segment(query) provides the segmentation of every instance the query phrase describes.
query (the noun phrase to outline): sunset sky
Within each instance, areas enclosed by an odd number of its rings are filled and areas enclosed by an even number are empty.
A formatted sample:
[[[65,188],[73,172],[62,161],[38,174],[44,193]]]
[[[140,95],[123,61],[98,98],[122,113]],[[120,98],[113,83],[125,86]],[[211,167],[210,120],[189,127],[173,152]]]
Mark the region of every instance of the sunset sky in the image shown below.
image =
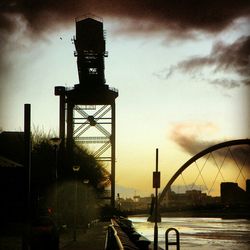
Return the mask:
[[[133,194],[149,195],[152,191],[152,172],[155,167],[155,149],[159,147],[159,169],[162,174],[162,188],[180,166],[195,154],[210,145],[229,140],[250,138],[250,132],[250,32],[249,28],[250,12],[250,1],[221,0],[157,1],[148,0],[134,1],[109,0],[49,1],[35,1],[7,0],[0,3],[0,112],[0,126],[1,130],[16,131],[23,130],[23,103],[30,103],[32,107],[32,122],[34,126],[46,131],[58,132],[58,112],[59,100],[54,95],[54,87],[59,85],[69,87],[79,82],[78,78],[76,60],[73,54],[75,48],[70,39],[75,35],[75,18],[90,13],[102,18],[106,32],[106,45],[109,55],[105,60],[105,72],[107,84],[119,90],[119,96],[116,100],[117,131],[116,170],[117,189],[122,195]]]

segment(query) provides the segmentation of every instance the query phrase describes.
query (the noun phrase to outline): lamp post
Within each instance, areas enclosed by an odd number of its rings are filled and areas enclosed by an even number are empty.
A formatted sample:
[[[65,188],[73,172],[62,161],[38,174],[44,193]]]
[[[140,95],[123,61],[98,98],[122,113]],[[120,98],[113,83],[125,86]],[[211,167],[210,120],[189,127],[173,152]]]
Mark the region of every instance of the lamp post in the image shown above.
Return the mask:
[[[51,138],[49,141],[50,145],[54,148],[55,154],[55,175],[57,179],[58,176],[58,152],[60,144],[62,140],[60,138],[54,137],[55,138]]]
[[[55,211],[56,211],[55,215],[56,223],[58,223],[58,161],[58,152],[61,141],[61,139],[56,137],[55,138],[51,138],[49,141],[50,144],[53,148],[55,152]]]
[[[25,157],[24,161],[24,165],[27,172],[26,173],[28,181],[27,186],[27,191],[28,195],[27,200],[27,214],[25,215],[27,219],[29,224],[31,223],[31,210],[32,212],[31,205],[32,202],[31,197],[31,130],[30,126],[31,120],[31,105],[29,104],[25,104],[24,107],[24,154],[25,152],[24,157]]]
[[[83,179],[84,189],[84,194],[85,198],[84,196],[85,206],[85,215],[86,217],[84,219],[84,224],[85,222],[84,226],[87,228],[88,227],[89,219],[89,214],[88,199],[88,189],[89,179]]]
[[[78,192],[77,187],[77,173],[79,172],[80,168],[80,166],[79,165],[75,165],[74,164],[73,169],[75,176],[75,192],[74,207],[74,225],[73,236],[73,240],[76,241],[76,231],[77,215],[77,190]]]

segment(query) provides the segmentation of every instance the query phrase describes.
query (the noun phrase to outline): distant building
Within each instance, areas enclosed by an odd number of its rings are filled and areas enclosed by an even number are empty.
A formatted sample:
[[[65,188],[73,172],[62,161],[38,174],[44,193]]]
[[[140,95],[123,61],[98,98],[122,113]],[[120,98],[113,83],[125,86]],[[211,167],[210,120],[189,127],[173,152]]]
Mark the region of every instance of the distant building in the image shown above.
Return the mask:
[[[139,196],[136,202],[135,206],[137,210],[147,210],[149,211],[152,198],[150,197],[141,197]]]
[[[11,221],[22,220],[25,207],[26,203],[25,202],[26,198],[25,191],[25,184],[24,180],[25,174],[23,165],[6,158],[0,155],[0,214],[0,218],[1,222],[5,221]]]
[[[9,221],[13,220],[14,221],[23,219],[24,209],[26,209],[27,193],[26,194],[24,159],[24,132],[1,132],[0,135],[0,205],[0,218],[1,222],[6,220]]]
[[[12,161],[14,161],[19,164],[24,165],[24,133],[22,132],[4,131],[0,133],[0,155]]]
[[[246,191],[248,198],[250,195],[250,179],[246,180]]]
[[[134,203],[135,203],[133,199],[129,198],[119,198],[119,201],[116,202],[118,203],[117,206],[122,211],[133,211],[135,207],[134,208]]]
[[[247,180],[246,183],[246,191],[239,187],[237,183],[229,182],[225,182],[221,183],[221,202],[226,205],[235,205],[244,204],[248,202],[249,202],[249,182],[250,180]]]
[[[189,206],[205,206],[211,204],[217,203],[220,199],[217,197],[213,197],[209,196],[205,193],[201,193],[203,192],[199,190],[188,190],[184,193],[174,193],[176,192],[169,190],[161,203],[161,207],[174,208],[181,208]]]
[[[149,211],[152,197],[141,197],[138,195],[139,196],[134,196],[132,200],[132,198],[121,198],[119,197],[116,202],[118,204],[115,206],[119,207],[120,210],[125,211],[134,211],[138,210]]]

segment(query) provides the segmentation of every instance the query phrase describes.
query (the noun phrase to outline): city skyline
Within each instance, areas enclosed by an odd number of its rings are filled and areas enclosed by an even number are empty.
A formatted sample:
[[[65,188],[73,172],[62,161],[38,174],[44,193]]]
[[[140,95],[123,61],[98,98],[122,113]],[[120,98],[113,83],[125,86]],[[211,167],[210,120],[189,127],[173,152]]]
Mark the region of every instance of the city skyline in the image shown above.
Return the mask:
[[[72,87],[79,82],[77,71],[76,60],[73,55],[74,47],[70,40],[75,34],[75,25],[74,18],[90,11],[103,18],[104,28],[106,32],[106,48],[110,55],[105,60],[105,72],[107,84],[118,89],[116,132],[117,136],[116,161],[116,175],[117,187],[121,186],[121,190],[132,189],[139,193],[152,194],[152,173],[155,167],[155,148],[159,148],[159,169],[162,175],[162,188],[177,169],[195,154],[209,146],[227,140],[249,138],[250,133],[249,106],[249,30],[248,26],[249,16],[249,4],[238,3],[236,8],[232,2],[220,1],[216,7],[205,2],[203,7],[193,0],[194,6],[182,6],[188,10],[184,13],[169,1],[165,4],[161,1],[154,6],[145,1],[145,6],[133,5],[119,1],[111,6],[107,1],[88,1],[90,7],[76,7],[70,0],[68,6],[62,5],[57,9],[45,1],[44,6],[34,4],[33,8],[38,11],[35,19],[30,12],[25,12],[18,4],[2,6],[1,15],[1,93],[0,127],[4,130],[23,130],[23,103],[31,103],[33,125],[47,132],[51,131],[58,135],[59,113],[59,100],[54,94],[54,87],[59,85]],[[199,10],[197,20],[193,19],[194,12]],[[44,13],[50,13],[46,18]],[[171,6],[172,14],[168,11]],[[69,14],[67,8],[72,10]]]

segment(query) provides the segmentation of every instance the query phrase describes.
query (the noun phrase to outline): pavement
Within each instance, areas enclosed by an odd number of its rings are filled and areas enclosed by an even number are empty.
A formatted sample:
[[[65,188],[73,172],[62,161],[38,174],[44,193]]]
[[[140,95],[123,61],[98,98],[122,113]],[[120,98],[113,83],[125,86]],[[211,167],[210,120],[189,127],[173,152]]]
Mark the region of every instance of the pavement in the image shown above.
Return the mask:
[[[110,225],[110,222],[98,222],[94,224],[93,224],[86,230],[79,228],[76,232],[76,241],[73,240],[73,231],[71,230],[70,229],[60,234],[60,250],[104,250],[105,248],[106,235],[107,231],[108,225]]]
[[[69,228],[60,233],[60,250],[104,250],[105,248],[106,235],[108,226],[111,222],[101,222],[99,221],[95,223],[91,223],[90,227],[87,230],[82,228],[78,228],[76,232],[76,241],[73,241],[73,229]],[[22,234],[23,226],[22,224],[18,225],[11,225],[7,226],[2,229],[2,231],[0,227],[0,250],[22,250]]]

